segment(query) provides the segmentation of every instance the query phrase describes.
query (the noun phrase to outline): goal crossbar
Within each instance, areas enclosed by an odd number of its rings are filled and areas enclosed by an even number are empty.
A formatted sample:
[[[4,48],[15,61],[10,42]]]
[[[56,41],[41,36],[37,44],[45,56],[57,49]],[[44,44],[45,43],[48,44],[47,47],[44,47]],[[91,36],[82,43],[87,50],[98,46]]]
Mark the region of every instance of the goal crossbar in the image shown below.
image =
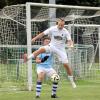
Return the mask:
[[[99,29],[100,25],[94,24],[68,24],[70,25],[69,26],[82,27],[98,27]],[[68,26],[68,25],[64,25],[67,26]]]
[[[42,7],[46,7],[59,8],[67,8],[74,9],[78,9],[91,10],[100,10],[100,7],[91,7],[83,6],[79,6],[65,5],[59,5],[51,4],[37,3],[28,2],[25,4],[33,5],[38,7],[38,6]]]

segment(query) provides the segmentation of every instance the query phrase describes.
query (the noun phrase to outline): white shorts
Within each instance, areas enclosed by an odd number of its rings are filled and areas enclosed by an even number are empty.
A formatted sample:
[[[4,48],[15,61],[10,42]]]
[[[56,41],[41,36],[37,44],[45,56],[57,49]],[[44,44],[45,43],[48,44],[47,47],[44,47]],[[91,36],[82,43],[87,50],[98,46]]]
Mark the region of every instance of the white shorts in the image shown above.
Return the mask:
[[[54,74],[57,74],[55,70],[52,68],[47,68],[41,67],[37,67],[37,74],[42,73],[40,72],[44,72],[48,77],[50,77]]]
[[[67,57],[66,50],[63,48],[59,48],[61,49],[54,47],[56,46],[50,45],[46,45],[48,46],[43,46],[40,48],[45,48],[46,52],[52,52],[56,54],[57,54],[57,56],[60,62],[61,61],[63,63],[68,63],[68,58]]]

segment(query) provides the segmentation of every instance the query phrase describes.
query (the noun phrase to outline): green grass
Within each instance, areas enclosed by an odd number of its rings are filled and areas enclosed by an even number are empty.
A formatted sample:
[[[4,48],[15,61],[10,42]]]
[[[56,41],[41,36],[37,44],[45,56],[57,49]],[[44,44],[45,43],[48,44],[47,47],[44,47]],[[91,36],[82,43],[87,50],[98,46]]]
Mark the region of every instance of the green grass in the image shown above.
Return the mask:
[[[27,86],[27,80],[26,76],[27,72],[26,67],[27,69],[26,65],[19,66],[19,77],[17,81],[17,75],[18,73],[16,73],[16,66],[13,64],[12,64],[8,66],[4,64],[2,64],[0,68],[0,100],[36,100],[35,98],[35,83],[34,85],[33,87],[33,91],[29,92],[30,91],[25,91]],[[58,97],[59,96],[58,100],[100,100],[100,70],[96,70],[96,75],[98,75],[98,79],[97,76],[92,78],[96,80],[88,80],[90,81],[84,80],[78,80],[77,83],[77,88],[75,89],[72,88],[68,81],[60,81],[59,87],[57,93]],[[50,82],[48,81],[46,85],[43,85],[42,89],[41,96],[40,100],[54,100],[50,98],[51,94],[51,87],[52,87]],[[36,73],[34,71],[35,71],[35,67],[33,66],[33,84],[36,80]],[[66,77],[64,72],[61,79],[64,79]],[[18,89],[17,91],[13,90],[16,89],[14,88]],[[19,90],[19,88],[23,91],[18,91]],[[89,78],[84,78],[87,79]]]
[[[83,80],[77,82],[77,88],[75,89],[72,88],[68,81],[60,82],[59,87],[57,93],[58,97],[59,96],[58,100],[100,100],[100,80],[98,83],[94,81],[81,81]],[[35,97],[35,84],[34,86],[34,90],[30,92],[31,91],[12,91],[6,92],[8,91],[2,92],[4,91],[0,92],[0,100],[36,100]],[[39,100],[54,100],[50,98],[51,92],[51,84],[46,84],[46,85],[44,84],[42,88],[41,97]]]

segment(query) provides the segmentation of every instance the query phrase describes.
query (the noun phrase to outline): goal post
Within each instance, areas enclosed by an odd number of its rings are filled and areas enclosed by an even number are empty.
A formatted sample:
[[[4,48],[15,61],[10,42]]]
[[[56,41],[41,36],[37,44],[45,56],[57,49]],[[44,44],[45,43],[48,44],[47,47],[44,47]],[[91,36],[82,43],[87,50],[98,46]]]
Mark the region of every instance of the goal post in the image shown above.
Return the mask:
[[[100,27],[99,30],[99,36],[98,34],[99,38],[98,42],[99,52],[99,67],[100,65]]]
[[[90,53],[89,54],[88,59],[91,59],[89,61],[91,62],[89,66],[89,71],[93,65],[92,64],[96,61],[94,61],[96,57],[97,52],[98,48],[100,51],[100,41],[99,43],[100,39],[99,34],[100,36],[99,32],[100,34],[100,25],[92,24],[82,25],[84,24],[70,24],[66,26],[65,24],[65,27],[68,27],[69,31],[69,32],[73,33],[72,29],[71,31],[72,27],[73,27],[77,29],[78,30],[79,29],[85,32],[82,34],[83,40],[83,44],[81,43],[81,45],[89,47],[93,47],[92,50],[86,52]],[[79,37],[76,37],[76,43],[76,44],[80,44],[79,42],[81,41],[77,38]],[[99,55],[98,60],[99,65],[100,63],[100,53],[98,53]],[[95,49],[94,47],[93,43],[94,44],[96,45]],[[78,31],[75,33],[79,34]],[[75,38],[75,37],[73,37],[73,41]],[[75,32],[75,29],[74,30]]]
[[[39,47],[42,45],[42,38],[37,40],[37,41],[32,44],[30,40],[38,34],[38,33],[43,32],[43,31],[51,26],[51,23],[56,23],[57,18],[64,18],[65,20],[65,28],[71,33],[75,46],[74,50],[69,50],[66,46],[66,52],[68,55],[69,62],[73,69],[73,72],[75,72],[74,76],[78,78],[84,79],[87,78],[93,79],[98,78],[100,79],[98,74],[98,70],[100,70],[100,20],[99,22],[100,16],[100,8],[98,7],[89,7],[77,6],[63,5],[51,4],[35,3],[27,2],[26,4],[18,5],[13,5],[4,7],[0,12],[0,81],[5,83],[6,84],[10,83],[10,85],[15,86],[15,82],[19,84],[20,83],[26,86],[27,83],[28,87],[28,90],[32,90],[32,85],[34,84],[34,77],[35,79],[37,78],[32,76],[35,74],[33,72],[35,69],[33,60],[29,60],[27,63],[23,63],[22,56],[25,52],[29,55]],[[54,67],[60,74],[62,76],[66,77],[64,70],[62,66],[58,60],[57,61],[56,57],[54,53],[54,59],[55,57],[54,63]],[[53,13],[51,12],[53,9]]]
[[[32,38],[31,33],[31,12],[30,5],[26,3],[26,25],[27,39],[27,50],[28,56],[32,53],[31,46],[31,36]],[[32,89],[32,59],[30,59],[27,64],[28,64],[28,88],[30,92]]]
[[[72,34],[73,42],[76,38],[77,39],[75,43],[79,45],[76,45],[76,49],[80,50],[79,49],[81,48],[83,51],[81,52],[84,52],[86,51],[87,56],[87,61],[84,63],[87,63],[87,68],[85,68],[85,70],[88,69],[86,73],[91,69],[93,70],[95,69],[92,69],[92,66],[95,66],[95,61],[94,61],[98,53],[100,56],[100,53],[98,51],[100,45],[99,40],[100,42],[98,35],[99,37],[99,31],[100,23],[96,23],[94,20],[95,18],[100,16],[100,8],[96,7],[86,7],[76,6],[60,5],[52,4],[34,3],[28,2],[27,5],[30,5],[31,11],[30,10],[32,25],[34,27],[32,28],[36,27],[34,26],[33,25],[39,26],[37,29],[38,29],[39,33],[40,32],[44,30],[49,27],[50,24],[48,23],[55,22],[59,18],[63,18],[65,19],[65,23],[68,25],[68,29]],[[40,11],[35,15],[37,16],[33,16],[32,13],[34,9],[35,6]],[[54,8],[54,13],[51,17],[49,10]],[[100,69],[99,67],[100,61],[100,57],[98,57],[98,62],[97,68]],[[82,34],[75,33],[75,31],[77,31],[80,30],[82,31]],[[81,34],[82,43],[81,45],[79,38]],[[95,29],[97,29],[97,32],[95,36],[94,35]],[[40,41],[36,41],[36,44],[40,43],[38,42]],[[85,59],[82,59],[81,63],[82,65],[82,61],[86,59],[84,58]],[[83,54],[81,56],[85,55],[85,53],[81,53]],[[72,66],[76,65],[75,64],[74,62]],[[30,29],[34,32],[35,33],[34,30]],[[35,34],[33,34],[33,38],[35,35]],[[91,35],[89,32],[90,29]],[[74,57],[74,54],[73,56],[70,57]],[[43,26],[44,24],[44,27],[41,27]],[[56,17],[55,15],[56,12]],[[71,60],[74,58],[70,59]],[[82,71],[84,70],[83,68]],[[39,25],[43,25],[41,26]],[[39,28],[40,27],[40,31]],[[77,34],[77,38],[76,36]],[[79,47],[80,45],[81,47]],[[93,38],[94,37],[96,38]]]

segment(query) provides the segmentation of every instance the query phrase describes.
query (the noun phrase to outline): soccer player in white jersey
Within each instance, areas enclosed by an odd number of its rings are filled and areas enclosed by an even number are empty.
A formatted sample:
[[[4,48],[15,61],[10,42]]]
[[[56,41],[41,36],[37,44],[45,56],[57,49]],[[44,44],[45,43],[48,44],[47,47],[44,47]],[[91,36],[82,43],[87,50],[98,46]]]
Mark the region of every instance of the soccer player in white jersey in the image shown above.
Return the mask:
[[[51,39],[51,41],[49,45],[41,47],[41,48],[34,52],[30,55],[29,56],[25,55],[24,56],[24,60],[25,62],[30,59],[33,58],[37,57],[40,53],[48,52],[52,52],[57,54],[58,56],[59,62],[60,60],[63,64],[66,71],[68,75],[68,77],[71,83],[73,88],[76,88],[76,85],[73,79],[73,75],[72,70],[68,63],[68,60],[65,48],[66,40],[67,42],[69,46],[69,47],[73,47],[73,42],[71,38],[71,34],[67,31],[68,30],[64,28],[65,21],[63,20],[65,19],[60,19],[57,21],[57,25],[55,26],[53,26],[49,28],[32,39],[32,42],[34,42],[38,39],[44,36],[45,35],[49,35]]]
[[[42,82],[46,74],[48,77],[52,77],[53,74],[57,74],[58,75],[56,71],[52,68],[53,64],[53,54],[51,53],[43,53],[39,54],[36,58],[36,60],[37,66],[36,64],[37,68],[37,78],[36,93],[36,98],[40,98],[40,95],[42,86]],[[52,98],[57,98],[56,93],[56,92],[58,85],[58,80],[57,82],[53,82],[52,89],[51,99]],[[50,42],[50,38],[46,37],[43,39],[43,44],[44,46],[49,44]]]

